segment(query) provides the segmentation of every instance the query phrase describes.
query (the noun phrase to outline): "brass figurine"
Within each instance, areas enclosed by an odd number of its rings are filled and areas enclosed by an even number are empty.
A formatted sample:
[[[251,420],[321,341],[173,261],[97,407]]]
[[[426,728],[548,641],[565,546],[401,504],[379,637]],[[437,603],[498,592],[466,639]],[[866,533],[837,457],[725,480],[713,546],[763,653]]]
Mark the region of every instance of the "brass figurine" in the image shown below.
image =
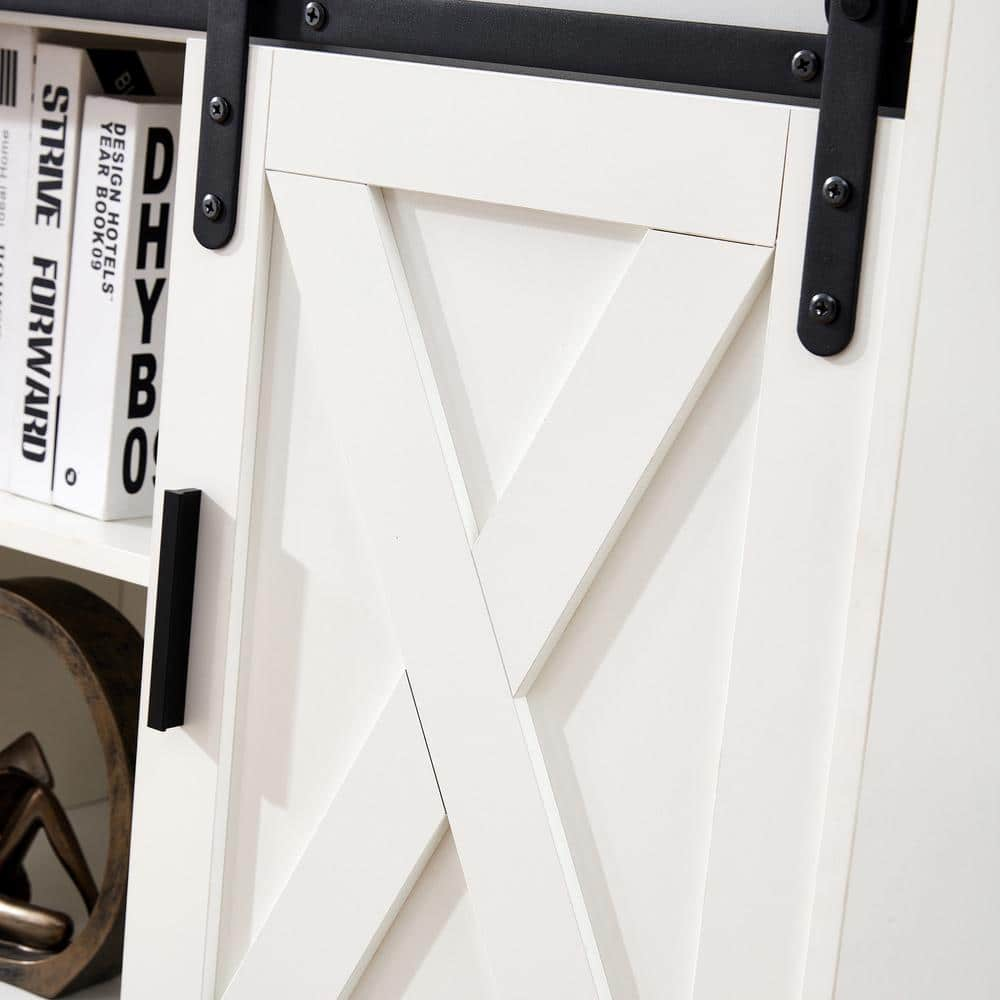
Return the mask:
[[[61,950],[67,946],[72,937],[73,927],[71,919],[65,914],[36,905],[15,901],[0,894],[0,932],[4,938],[16,942],[17,946],[26,952],[33,951],[53,953]]]
[[[42,997],[55,998],[115,976],[121,969],[137,731],[142,639],[119,611],[82,587],[54,578],[26,578],[0,582],[0,617],[24,626],[49,644],[66,668],[89,710],[104,756],[108,790],[109,834],[106,865],[96,886],[68,819],[52,790],[52,778],[38,742],[28,733],[0,752],[0,980]],[[90,916],[75,930],[66,915],[43,908],[32,901],[30,883],[22,863],[32,842],[43,830],[84,901]]]
[[[96,903],[98,890],[67,815],[52,791],[53,778],[41,748],[33,734],[27,733],[0,752],[0,940],[22,948],[53,952],[62,950],[72,937],[73,925],[69,916],[30,903],[30,888],[22,865],[38,833],[44,830],[56,856],[79,891],[89,914]]]

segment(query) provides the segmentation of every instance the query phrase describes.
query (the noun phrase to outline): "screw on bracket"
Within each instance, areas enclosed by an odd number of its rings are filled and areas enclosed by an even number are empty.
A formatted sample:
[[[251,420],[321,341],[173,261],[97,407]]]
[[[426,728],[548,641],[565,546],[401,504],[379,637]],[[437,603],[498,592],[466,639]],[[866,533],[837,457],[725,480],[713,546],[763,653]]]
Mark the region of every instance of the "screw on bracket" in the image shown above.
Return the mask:
[[[792,59],[791,67],[793,75],[801,81],[808,82],[814,79],[818,75],[820,63],[819,56],[812,50],[804,49],[796,52]]]
[[[231,114],[231,106],[229,101],[220,96],[214,96],[210,98],[208,105],[209,116],[216,123],[221,124],[225,123],[229,118]]]
[[[818,293],[812,297],[809,307],[809,314],[815,321],[823,325],[832,324],[838,316],[840,307],[837,299],[828,293]]]
[[[885,65],[891,65],[890,38],[896,30],[898,3],[893,0],[830,0],[829,27],[821,68],[822,86],[797,327],[798,337],[805,349],[819,357],[832,357],[844,351],[852,341],[858,319],[862,268],[878,116]]]
[[[325,6],[316,0],[311,0],[305,5],[304,12],[304,19],[305,23],[310,29],[318,31],[322,29],[326,24],[328,16],[327,10]]]
[[[211,221],[217,221],[222,217],[224,210],[224,204],[221,198],[217,195],[213,193],[208,193],[201,199],[201,210],[205,218]]]
[[[828,178],[824,183],[822,190],[824,201],[832,207],[837,208],[844,207],[850,199],[852,192],[851,184],[842,177],[835,175]]]
[[[250,33],[250,8],[256,0],[198,0],[206,12],[206,36],[199,145],[193,214],[193,232],[199,244],[208,250],[218,250],[228,245],[235,234],[238,214]]]

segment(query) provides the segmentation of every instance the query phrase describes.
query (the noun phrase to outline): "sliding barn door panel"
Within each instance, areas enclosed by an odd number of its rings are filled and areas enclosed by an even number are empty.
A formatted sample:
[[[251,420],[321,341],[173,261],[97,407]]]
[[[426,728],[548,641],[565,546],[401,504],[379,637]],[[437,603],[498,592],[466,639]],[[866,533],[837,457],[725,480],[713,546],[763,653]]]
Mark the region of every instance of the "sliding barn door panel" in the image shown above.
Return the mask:
[[[226,864],[218,995],[255,1000],[296,982],[299,996],[461,1000],[799,1000],[809,951],[834,951],[835,920],[825,911],[811,942],[814,906],[847,873],[818,867],[826,829],[849,824],[826,799],[863,501],[894,234],[902,122],[881,123],[858,332],[846,353],[831,361],[804,352],[795,331],[816,130],[816,111],[696,95],[282,50],[275,54],[266,166],[275,213]],[[301,93],[330,94],[329,121],[317,129]]]

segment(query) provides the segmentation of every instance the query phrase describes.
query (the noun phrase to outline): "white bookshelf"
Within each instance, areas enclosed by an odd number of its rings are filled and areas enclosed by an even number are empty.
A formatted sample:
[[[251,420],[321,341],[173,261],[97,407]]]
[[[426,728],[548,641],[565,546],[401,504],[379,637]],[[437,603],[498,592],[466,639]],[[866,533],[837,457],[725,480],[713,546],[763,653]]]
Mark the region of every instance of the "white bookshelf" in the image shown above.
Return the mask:
[[[49,575],[76,580],[125,613],[141,631],[145,593],[140,589],[148,586],[153,535],[151,518],[104,522],[0,490],[0,550],[11,568],[6,575]],[[76,19],[4,10],[0,12],[0,25],[24,25],[39,28],[39,40],[64,44],[114,47],[131,38],[144,48],[165,49],[183,45],[192,32],[155,27]],[[48,846],[43,833],[37,839],[28,862],[35,901],[71,915],[78,930],[87,920],[81,901]],[[108,838],[108,807],[106,801],[66,807],[99,884],[105,867]],[[74,1000],[122,1000],[121,977],[72,993]],[[33,994],[0,981],[0,1000],[30,1000]],[[60,566],[109,578],[102,580],[60,571]],[[30,561],[18,558],[17,553],[58,564],[33,566]],[[71,743],[76,733],[68,733],[65,740]],[[121,586],[110,581],[120,581],[137,587]]]
[[[119,521],[104,522],[52,506],[26,499],[0,491],[0,546],[6,547],[82,569],[143,586],[148,584],[151,541],[151,518]]]

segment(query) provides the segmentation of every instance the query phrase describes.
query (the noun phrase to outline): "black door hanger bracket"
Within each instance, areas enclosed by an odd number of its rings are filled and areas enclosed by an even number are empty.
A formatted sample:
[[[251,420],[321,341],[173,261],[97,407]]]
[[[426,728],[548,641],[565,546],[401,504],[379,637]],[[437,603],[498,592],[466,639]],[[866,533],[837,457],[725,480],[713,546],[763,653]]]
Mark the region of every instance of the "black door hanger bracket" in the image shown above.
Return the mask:
[[[823,81],[798,322],[799,340],[813,354],[826,357],[840,353],[850,344],[855,331],[879,108],[885,69],[901,40],[909,40],[916,3],[901,4],[895,0],[827,0],[829,27],[825,48]]]
[[[207,32],[194,221],[195,237],[207,249],[217,250],[227,246],[235,234],[245,112],[245,97],[250,34],[249,0],[207,0]]]

